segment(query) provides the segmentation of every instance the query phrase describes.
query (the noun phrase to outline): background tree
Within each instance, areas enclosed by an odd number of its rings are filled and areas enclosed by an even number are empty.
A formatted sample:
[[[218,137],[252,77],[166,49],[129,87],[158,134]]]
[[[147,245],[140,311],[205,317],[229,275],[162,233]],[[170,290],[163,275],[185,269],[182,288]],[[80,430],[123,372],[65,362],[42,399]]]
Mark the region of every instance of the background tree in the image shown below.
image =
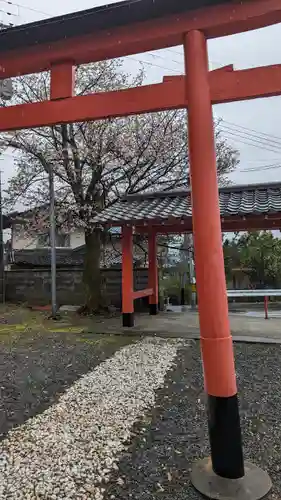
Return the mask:
[[[239,268],[249,277],[251,284],[260,288],[268,287],[273,288],[280,286],[281,282],[281,240],[277,238],[269,231],[264,231],[260,232],[248,232],[233,240],[225,242],[224,247],[226,270],[226,274],[231,272],[234,268]]]
[[[264,231],[260,232],[253,232],[242,235],[238,242],[239,246],[239,252],[241,256],[241,265],[250,278],[251,282],[261,288],[266,287],[274,288],[280,285],[281,281],[281,240],[277,238],[269,231]]]
[[[6,194],[6,206],[9,210],[17,208],[18,203],[30,207],[35,207],[48,200],[48,174],[51,168],[54,172],[57,209],[57,220],[69,231],[72,224],[82,227],[85,233],[86,252],[85,263],[85,278],[88,309],[95,310],[101,306],[99,261],[102,232],[93,222],[94,215],[127,193],[134,193],[146,190],[172,189],[188,184],[188,164],[186,118],[184,111],[171,111],[117,119],[111,119],[94,122],[69,124],[23,131],[7,135],[3,139],[3,146],[13,148],[17,153],[15,175],[11,178]],[[134,78],[123,72],[122,61],[114,60],[78,67],[76,78],[76,94],[82,94],[121,89],[142,84],[145,76],[141,70]],[[17,79],[17,90],[14,103],[26,103],[48,99],[50,91],[49,73],[37,74]],[[229,172],[234,169],[238,161],[238,154],[220,136],[218,131],[217,138],[218,170],[221,180]]]
[[[226,238],[223,243],[224,257],[225,273],[227,282],[232,280],[233,276],[233,269],[241,267],[241,255],[240,255],[238,242],[240,237],[238,232],[234,237],[235,238],[230,239]]]

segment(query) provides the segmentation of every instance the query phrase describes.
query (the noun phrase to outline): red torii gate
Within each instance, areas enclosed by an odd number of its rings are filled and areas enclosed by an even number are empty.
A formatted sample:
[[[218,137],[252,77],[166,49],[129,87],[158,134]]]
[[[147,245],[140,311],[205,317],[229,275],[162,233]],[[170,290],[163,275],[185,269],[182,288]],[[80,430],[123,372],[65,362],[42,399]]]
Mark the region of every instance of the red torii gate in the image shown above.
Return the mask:
[[[224,495],[245,498],[262,498],[271,486],[268,476],[249,464],[245,469],[243,461],[233,349],[228,318],[228,308],[224,272],[212,112],[212,104],[281,94],[281,65],[234,72],[231,66],[211,73],[208,69],[207,39],[259,28],[281,22],[281,0],[171,0],[129,0],[119,3],[32,24],[8,29],[0,32],[0,79],[49,70],[51,75],[50,101],[0,108],[0,132],[25,128],[113,117],[171,109],[188,108],[189,140],[193,213],[193,225],[197,272],[201,341],[205,380],[209,409],[209,428],[212,462],[204,461],[194,468],[192,477],[194,485],[209,496],[219,498]],[[180,45],[184,46],[186,76],[164,79],[164,83],[134,89],[83,96],[74,96],[74,69],[75,65]]]

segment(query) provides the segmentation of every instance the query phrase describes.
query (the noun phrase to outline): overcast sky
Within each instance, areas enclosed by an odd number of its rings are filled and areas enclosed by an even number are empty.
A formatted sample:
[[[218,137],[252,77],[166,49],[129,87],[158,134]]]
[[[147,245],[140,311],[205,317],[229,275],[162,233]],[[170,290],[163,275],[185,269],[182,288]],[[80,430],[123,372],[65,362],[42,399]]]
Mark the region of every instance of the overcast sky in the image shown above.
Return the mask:
[[[222,126],[224,135],[240,152],[240,167],[231,177],[233,182],[241,184],[260,182],[281,181],[281,97],[262,99],[246,102],[218,105],[214,107],[215,116],[223,119]],[[209,46],[210,67],[215,68],[228,64],[233,64],[237,69],[281,63],[280,43],[281,39],[281,24],[265,29],[210,41]],[[106,3],[115,3],[115,0],[61,0],[57,1],[53,0],[16,0],[11,2],[6,0],[0,0],[0,20],[6,23],[21,24],[57,15],[88,8]],[[183,59],[181,46],[170,49],[130,57],[130,65],[125,66],[132,71],[137,70],[139,66],[139,61],[143,61],[146,72],[148,82],[154,82],[161,81],[163,76],[169,74],[179,74],[183,72]],[[4,184],[13,172],[13,163],[12,158],[9,154],[2,156],[2,161],[0,167],[3,173]]]

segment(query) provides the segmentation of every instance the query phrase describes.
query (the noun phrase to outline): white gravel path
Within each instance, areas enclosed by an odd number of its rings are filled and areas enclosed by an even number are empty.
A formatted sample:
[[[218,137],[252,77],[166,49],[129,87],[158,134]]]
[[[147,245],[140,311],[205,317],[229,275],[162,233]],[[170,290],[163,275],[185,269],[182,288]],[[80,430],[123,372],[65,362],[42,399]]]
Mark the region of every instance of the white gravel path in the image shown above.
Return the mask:
[[[105,485],[112,470],[118,470],[118,460],[130,438],[130,432],[135,421],[155,404],[155,390],[163,385],[165,375],[172,366],[180,340],[168,341],[161,339],[146,339],[138,343],[125,347],[75,383],[60,399],[58,403],[20,427],[11,431],[8,436],[0,445],[0,499],[35,500],[102,499]]]

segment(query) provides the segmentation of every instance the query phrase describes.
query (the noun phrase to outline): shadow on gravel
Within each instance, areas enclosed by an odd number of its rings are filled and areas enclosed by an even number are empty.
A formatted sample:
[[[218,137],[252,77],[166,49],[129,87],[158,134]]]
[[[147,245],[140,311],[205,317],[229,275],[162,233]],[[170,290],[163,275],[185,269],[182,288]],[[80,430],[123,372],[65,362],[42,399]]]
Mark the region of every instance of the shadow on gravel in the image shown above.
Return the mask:
[[[42,334],[36,334],[29,332],[21,334],[0,336],[0,439],[2,439],[11,428],[22,423],[31,417],[41,412],[57,401],[58,397],[76,380],[82,375],[95,368],[98,364],[114,354],[116,350],[133,341],[129,338],[116,336],[101,336],[97,335],[85,336],[78,336],[68,333],[53,334],[49,332]]]
[[[196,459],[209,454],[205,409],[205,396],[202,390],[202,381],[199,343],[193,342],[191,346],[182,349],[179,353],[176,367],[167,374],[165,387],[157,392],[156,407],[135,427],[132,441],[126,453],[119,462],[119,469],[106,489],[105,499],[123,500],[129,498],[136,500],[197,500],[202,497],[195,491],[190,483],[189,474],[191,465]],[[269,472],[274,484],[273,490],[267,499],[280,499],[281,491],[280,463],[281,449],[281,427],[279,419],[281,412],[281,347],[272,345],[246,344],[237,344],[236,349],[236,359],[238,379],[241,395],[241,417],[244,439],[245,458],[251,459]]]

